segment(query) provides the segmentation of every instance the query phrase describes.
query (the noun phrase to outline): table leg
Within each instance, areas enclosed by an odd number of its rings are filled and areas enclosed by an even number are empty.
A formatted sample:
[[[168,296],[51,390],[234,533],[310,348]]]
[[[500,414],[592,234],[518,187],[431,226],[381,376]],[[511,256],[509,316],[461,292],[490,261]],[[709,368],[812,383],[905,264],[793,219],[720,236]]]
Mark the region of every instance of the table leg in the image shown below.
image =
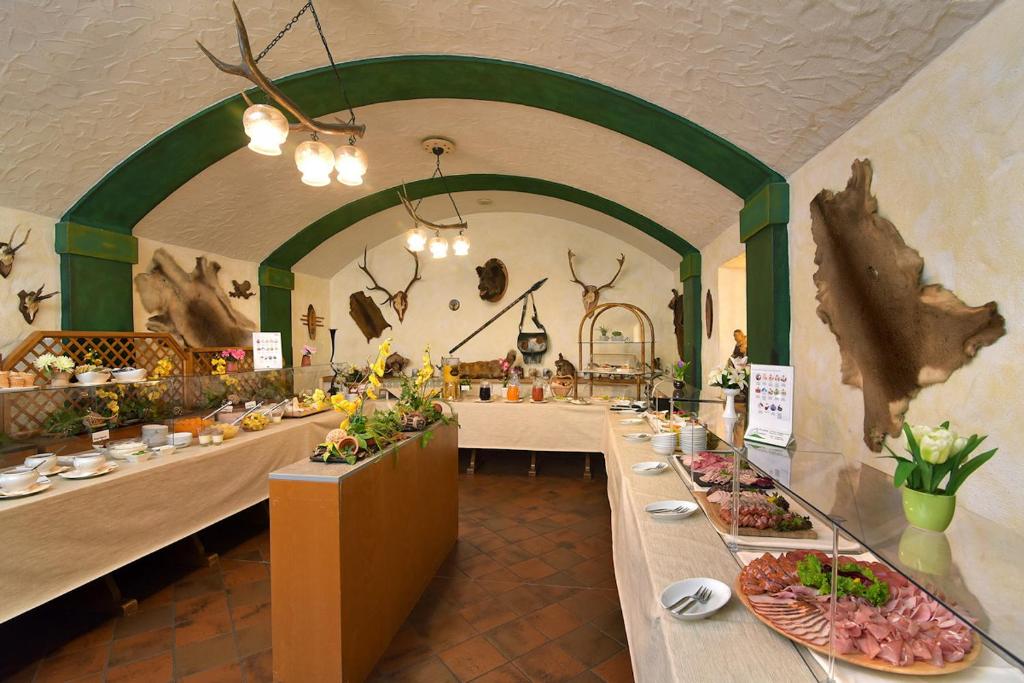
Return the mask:
[[[124,599],[123,595],[115,579],[112,574],[106,574],[103,578],[106,587],[111,597],[113,603],[117,605],[121,612],[122,616],[130,616],[134,614],[138,611],[138,603],[136,599]]]
[[[219,562],[219,555],[216,553],[207,553],[205,547],[197,533],[189,536],[191,546],[200,565],[205,562],[205,564],[210,567],[216,566]]]
[[[470,458],[466,473],[470,475],[474,475],[476,464],[476,449],[470,449]]]
[[[536,452],[531,450],[531,458],[530,467],[528,473],[528,477],[536,477]]]
[[[592,481],[591,462],[591,454],[586,452],[585,456],[584,481]]]

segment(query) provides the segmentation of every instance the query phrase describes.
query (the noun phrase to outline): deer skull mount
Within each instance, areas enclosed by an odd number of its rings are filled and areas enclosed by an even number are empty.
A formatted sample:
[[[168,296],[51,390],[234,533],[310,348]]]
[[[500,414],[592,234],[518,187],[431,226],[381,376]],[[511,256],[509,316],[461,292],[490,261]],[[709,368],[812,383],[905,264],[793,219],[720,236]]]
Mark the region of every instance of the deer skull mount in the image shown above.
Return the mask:
[[[569,266],[572,274],[572,282],[580,285],[583,290],[582,294],[582,298],[585,310],[587,314],[591,313],[596,307],[600,298],[600,291],[608,288],[612,288],[613,284],[621,273],[625,260],[624,254],[620,254],[618,260],[618,270],[610,281],[603,285],[598,286],[586,284],[579,279],[575,273],[573,261],[574,255],[570,249],[568,253]]]
[[[15,228],[8,242],[0,242],[0,276],[6,279],[12,271],[16,252],[26,244],[31,232],[31,227],[27,232],[23,241],[15,246],[14,242],[18,228]]]
[[[400,322],[404,322],[404,317],[408,308],[408,291],[415,282],[422,279],[419,275],[419,261],[416,253],[407,249],[405,250],[413,256],[415,263],[415,270],[412,278],[403,290],[399,290],[393,294],[388,290],[379,285],[368,269],[367,264],[367,252],[364,246],[364,254],[363,263],[359,264],[359,268],[365,272],[373,284],[373,286],[364,288],[370,291],[380,291],[387,295],[387,298],[380,302],[379,305],[390,304],[393,309],[396,313]]]
[[[37,317],[40,302],[50,298],[60,293],[56,291],[47,294],[43,294],[45,284],[37,290],[30,292],[24,290],[18,291],[19,303],[18,308],[26,322],[31,325]]]

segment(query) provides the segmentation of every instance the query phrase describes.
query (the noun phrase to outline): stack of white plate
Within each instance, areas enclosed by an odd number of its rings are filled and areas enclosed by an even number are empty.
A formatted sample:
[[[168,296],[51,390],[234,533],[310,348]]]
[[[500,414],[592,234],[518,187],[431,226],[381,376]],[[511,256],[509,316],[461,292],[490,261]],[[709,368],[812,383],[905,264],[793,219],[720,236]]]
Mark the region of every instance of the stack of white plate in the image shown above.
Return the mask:
[[[151,447],[162,446],[168,444],[168,436],[169,430],[167,425],[157,424],[142,425],[141,436],[141,441],[145,444]]]
[[[652,447],[655,452],[660,455],[670,455],[675,451],[677,443],[677,435],[673,432],[664,432],[652,436],[651,441]]]
[[[685,453],[696,453],[707,449],[707,432],[705,427],[699,424],[685,423],[680,425],[679,438],[679,448]]]

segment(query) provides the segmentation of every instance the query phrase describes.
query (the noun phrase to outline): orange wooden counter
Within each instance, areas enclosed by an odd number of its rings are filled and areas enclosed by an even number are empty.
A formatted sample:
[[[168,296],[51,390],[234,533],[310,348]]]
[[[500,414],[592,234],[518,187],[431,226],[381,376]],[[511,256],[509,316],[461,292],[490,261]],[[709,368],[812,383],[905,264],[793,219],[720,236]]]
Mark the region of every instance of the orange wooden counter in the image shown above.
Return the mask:
[[[435,425],[426,443],[420,433],[383,453],[354,466],[299,462],[270,474],[272,627],[274,680],[284,683],[343,681],[354,682],[365,680],[455,543],[458,535],[458,427]]]

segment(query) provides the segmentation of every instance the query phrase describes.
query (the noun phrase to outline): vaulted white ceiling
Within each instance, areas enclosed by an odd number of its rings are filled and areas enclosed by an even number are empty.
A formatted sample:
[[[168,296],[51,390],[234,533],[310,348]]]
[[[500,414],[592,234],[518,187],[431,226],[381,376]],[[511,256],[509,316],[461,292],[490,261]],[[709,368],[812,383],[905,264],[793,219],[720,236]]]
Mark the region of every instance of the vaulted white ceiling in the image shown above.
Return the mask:
[[[318,10],[338,61],[393,54],[436,53],[479,55],[529,63],[583,76],[637,95],[688,118],[741,147],[784,174],[793,171],[877,105],[995,5],[997,0],[962,0],[954,3],[913,0],[794,0],[786,3],[652,0],[637,2],[486,0],[321,0]],[[163,130],[243,87],[242,80],[215,71],[195,47],[196,38],[231,62],[238,55],[228,0],[139,0],[133,4],[79,0],[6,0],[0,10],[0,204],[57,217],[116,164]],[[415,144],[431,132],[454,137],[461,145],[447,172],[511,173],[558,181],[613,199],[673,229],[699,247],[735,218],[738,201],[682,164],[595,127],[526,108],[498,104],[412,101],[363,108],[359,113],[371,128],[365,143],[373,165],[362,189],[313,189],[298,185],[290,158],[264,159],[240,150],[182,187],[138,225],[138,234],[202,246],[229,239],[243,258],[260,259],[296,230],[340,204],[401,180],[429,176],[431,163]],[[323,65],[325,60],[310,19],[305,16],[261,65],[274,77]],[[300,6],[301,1],[239,0],[256,49],[266,43]]]

